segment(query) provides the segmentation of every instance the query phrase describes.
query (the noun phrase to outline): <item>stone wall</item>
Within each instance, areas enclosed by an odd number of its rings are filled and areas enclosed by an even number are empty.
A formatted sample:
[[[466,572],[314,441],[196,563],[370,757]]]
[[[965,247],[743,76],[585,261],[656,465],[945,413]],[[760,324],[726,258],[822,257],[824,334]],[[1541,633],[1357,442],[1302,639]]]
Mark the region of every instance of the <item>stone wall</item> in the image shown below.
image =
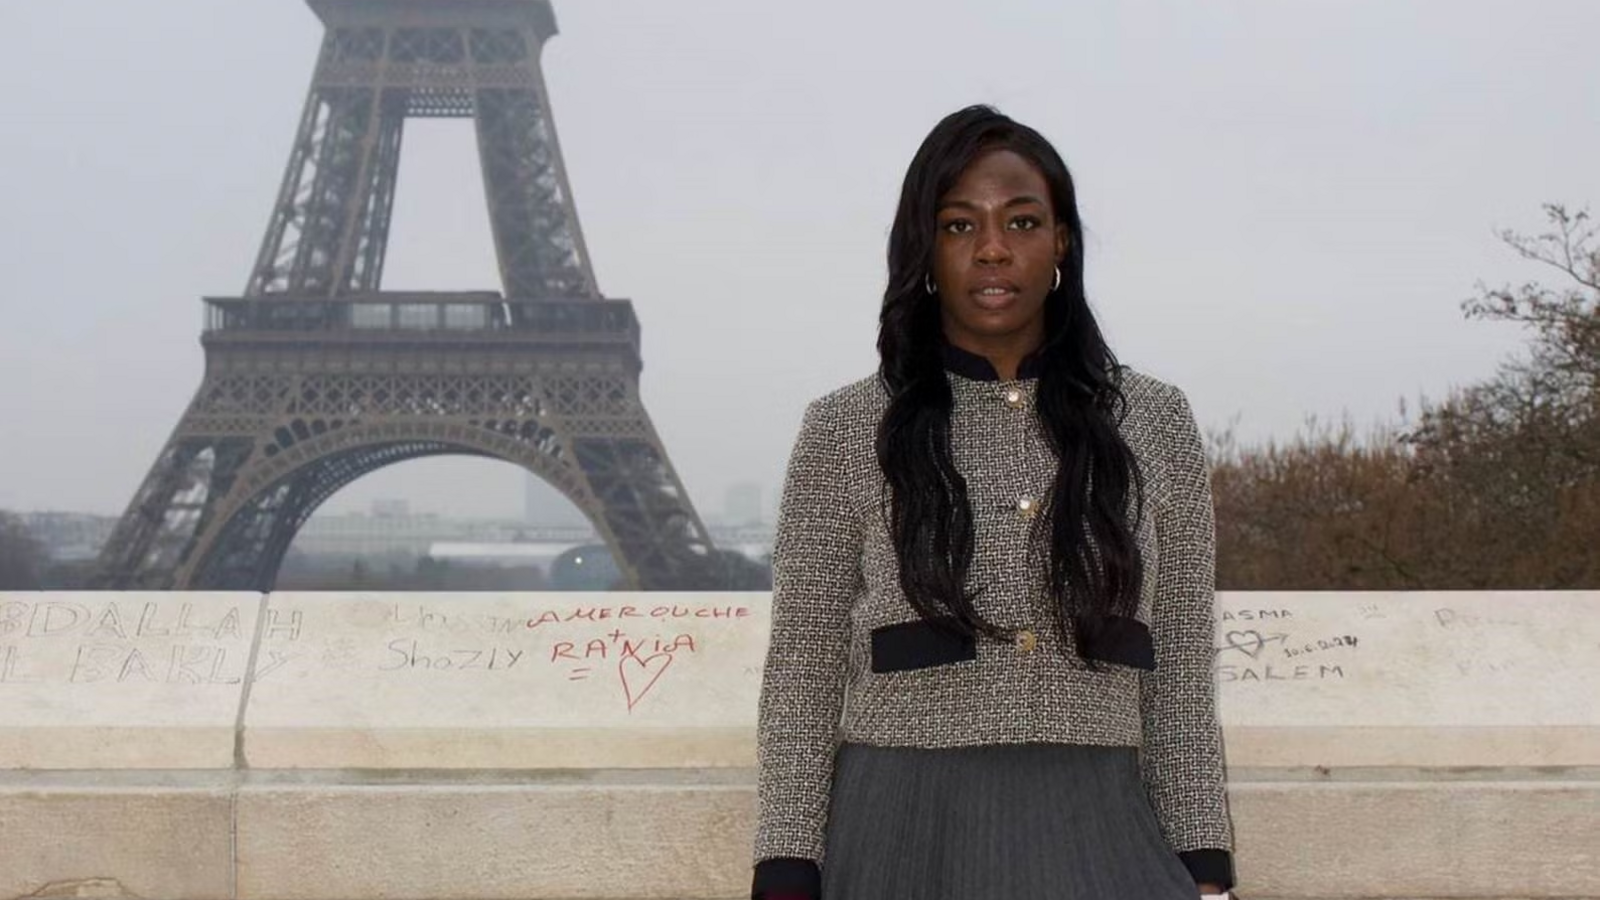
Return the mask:
[[[28,896],[330,900],[337,898],[719,898],[746,897],[753,808],[754,716],[769,617],[766,594],[96,594],[0,594],[0,899]],[[1600,898],[1600,593],[1480,594],[1247,594],[1223,594],[1217,632],[1218,672],[1243,895],[1260,898]]]

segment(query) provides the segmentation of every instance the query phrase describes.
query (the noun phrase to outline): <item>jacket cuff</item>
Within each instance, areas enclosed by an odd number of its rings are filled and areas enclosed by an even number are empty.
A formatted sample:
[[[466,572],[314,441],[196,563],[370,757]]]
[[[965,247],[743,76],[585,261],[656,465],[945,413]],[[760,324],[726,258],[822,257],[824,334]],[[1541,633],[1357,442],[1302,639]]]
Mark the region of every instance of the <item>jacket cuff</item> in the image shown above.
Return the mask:
[[[1235,879],[1232,856],[1229,851],[1218,849],[1201,849],[1178,853],[1179,857],[1184,866],[1188,869],[1196,884],[1209,883],[1218,885],[1225,890],[1231,889],[1235,884]]]
[[[769,896],[790,895],[799,894],[809,898],[819,898],[821,885],[820,868],[814,860],[789,857],[779,857],[760,861],[754,867],[752,900],[764,900]]]

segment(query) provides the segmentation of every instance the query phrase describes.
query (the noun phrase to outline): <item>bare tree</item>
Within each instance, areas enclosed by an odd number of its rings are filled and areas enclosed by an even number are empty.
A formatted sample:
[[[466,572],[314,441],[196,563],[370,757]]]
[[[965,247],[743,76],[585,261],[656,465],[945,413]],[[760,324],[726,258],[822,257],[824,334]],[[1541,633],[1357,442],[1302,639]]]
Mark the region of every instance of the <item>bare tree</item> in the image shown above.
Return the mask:
[[[1418,427],[1403,438],[1416,452],[1416,481],[1441,497],[1443,513],[1456,523],[1457,539],[1470,545],[1473,553],[1464,561],[1465,586],[1570,588],[1600,584],[1600,555],[1593,550],[1600,527],[1595,508],[1600,504],[1600,247],[1588,213],[1548,204],[1545,210],[1550,229],[1532,238],[1504,230],[1500,238],[1522,256],[1561,274],[1555,286],[1532,280],[1519,286],[1483,287],[1463,305],[1468,317],[1518,323],[1531,332],[1527,353],[1504,363],[1490,380],[1456,391],[1441,403],[1424,406]]]
[[[1241,449],[1225,436],[1213,450],[1219,541],[1218,584],[1230,589],[1416,589],[1575,588],[1600,586],[1600,353],[1600,250],[1588,213],[1545,206],[1551,229],[1532,238],[1504,230],[1500,238],[1523,257],[1555,270],[1562,277],[1554,287],[1537,281],[1491,289],[1484,286],[1462,305],[1468,317],[1521,323],[1530,333],[1529,348],[1480,383],[1455,390],[1442,402],[1423,404],[1414,426],[1406,431],[1380,431],[1360,441],[1348,429],[1313,428],[1288,445]]]

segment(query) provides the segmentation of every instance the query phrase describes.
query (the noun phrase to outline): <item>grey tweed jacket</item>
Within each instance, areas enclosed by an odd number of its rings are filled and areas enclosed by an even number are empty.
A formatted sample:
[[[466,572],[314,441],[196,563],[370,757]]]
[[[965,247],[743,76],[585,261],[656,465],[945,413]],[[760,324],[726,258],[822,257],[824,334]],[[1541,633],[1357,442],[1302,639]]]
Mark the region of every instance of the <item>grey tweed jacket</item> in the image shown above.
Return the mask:
[[[1180,389],[1124,368],[1125,415],[1119,425],[1145,480],[1144,508],[1136,534],[1146,568],[1137,616],[1122,620],[1090,654],[1105,663],[1092,671],[1054,625],[1045,582],[1049,558],[1046,501],[1057,461],[1034,413],[1035,378],[999,381],[985,359],[956,351],[948,376],[954,395],[951,429],[954,461],[967,483],[976,533],[969,588],[982,588],[976,607],[990,621],[1014,631],[1014,641],[953,638],[923,622],[901,592],[894,549],[879,505],[886,489],[874,450],[875,432],[888,400],[875,376],[850,384],[809,404],[789,462],[775,541],[772,627],[759,705],[755,894],[816,891],[829,807],[834,755],[840,742],[935,748],[1006,743],[1047,742],[1139,747],[1143,782],[1165,838],[1198,880],[1232,884],[1231,834],[1213,680],[1214,523],[1208,468],[1193,414]]]

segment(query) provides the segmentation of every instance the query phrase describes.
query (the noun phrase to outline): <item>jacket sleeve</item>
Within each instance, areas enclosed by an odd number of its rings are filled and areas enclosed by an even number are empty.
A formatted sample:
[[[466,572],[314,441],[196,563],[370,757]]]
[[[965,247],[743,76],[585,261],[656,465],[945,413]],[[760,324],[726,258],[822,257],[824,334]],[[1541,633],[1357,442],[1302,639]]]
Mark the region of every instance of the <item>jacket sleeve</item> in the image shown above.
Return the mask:
[[[848,654],[848,614],[861,584],[861,531],[850,498],[835,424],[822,400],[809,404],[788,464],[773,548],[772,622],[759,702],[757,743],[758,799],[753,898],[797,892],[814,898],[820,894],[820,871],[838,731],[844,700]]]
[[[1214,615],[1215,525],[1209,470],[1195,417],[1183,392],[1171,387],[1158,427],[1156,468],[1162,481],[1153,494],[1157,540],[1156,587],[1151,618],[1157,668],[1141,677],[1141,707],[1144,737],[1141,759],[1143,781],[1165,838],[1198,882],[1233,886],[1232,838],[1220,728],[1216,714],[1214,673],[1215,635]]]

